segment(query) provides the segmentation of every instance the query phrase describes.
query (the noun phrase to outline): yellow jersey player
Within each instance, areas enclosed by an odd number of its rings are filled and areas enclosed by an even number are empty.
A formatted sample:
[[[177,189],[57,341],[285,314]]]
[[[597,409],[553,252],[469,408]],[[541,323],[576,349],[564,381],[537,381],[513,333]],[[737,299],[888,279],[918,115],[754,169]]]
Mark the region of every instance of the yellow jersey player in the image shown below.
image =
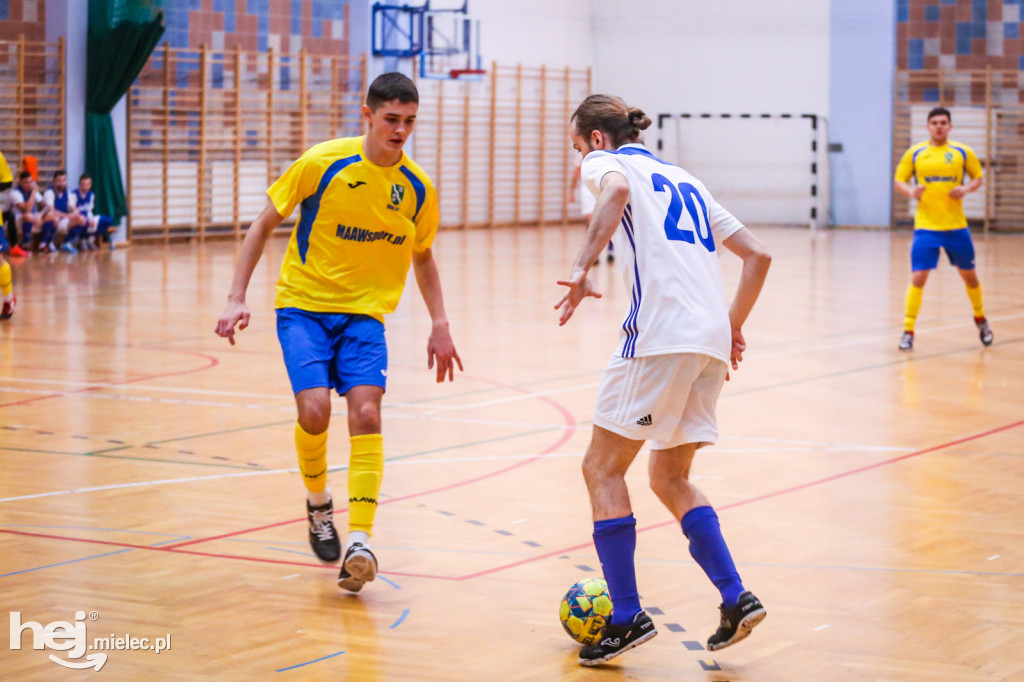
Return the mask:
[[[436,367],[437,382],[454,378],[454,363],[463,368],[449,332],[438,271],[430,249],[439,225],[438,199],[429,177],[402,150],[413,128],[418,108],[418,92],[412,81],[400,73],[386,73],[372,81],[362,113],[368,131],[364,137],[333,139],[310,148],[267,190],[271,202],[249,228],[240,253],[227,303],[215,332],[234,344],[235,325],[244,330],[251,318],[244,297],[251,275],[274,228],[299,205],[301,215],[291,234],[276,290],[277,331],[298,411],[295,440],[301,474],[306,487],[310,546],[321,561],[332,564],[342,556],[340,540],[333,524],[333,502],[327,486],[326,440],[331,411],[330,388],[346,398],[351,451],[348,474],[349,532],[338,585],[355,593],[377,575],[377,560],[369,546],[383,471],[384,461],[380,411],[388,373],[383,318],[397,307],[411,263],[433,324],[428,343],[428,367]]]
[[[16,303],[16,298],[13,293],[11,267],[2,254],[9,251],[6,234],[7,230],[7,213],[10,208],[10,197],[13,184],[13,176],[4,156],[0,152],[0,213],[5,214],[0,226],[0,296],[2,296],[2,307],[0,307],[0,320],[6,320],[13,316]]]
[[[951,264],[956,267],[964,282],[974,313],[974,319],[982,342],[986,347],[993,343],[993,334],[984,314],[981,286],[975,271],[975,252],[962,205],[963,196],[979,189],[983,181],[981,164],[969,146],[947,139],[951,128],[951,115],[947,109],[939,107],[929,111],[927,122],[930,139],[910,147],[904,154],[897,168],[894,183],[897,191],[918,201],[915,217],[915,229],[911,252],[912,280],[906,292],[904,330],[899,346],[900,350],[909,351],[913,349],[915,323],[921,304],[924,286],[930,273],[938,264],[940,249],[944,249]],[[963,184],[965,177],[971,177],[970,183]],[[916,180],[916,185],[909,184],[912,178]]]

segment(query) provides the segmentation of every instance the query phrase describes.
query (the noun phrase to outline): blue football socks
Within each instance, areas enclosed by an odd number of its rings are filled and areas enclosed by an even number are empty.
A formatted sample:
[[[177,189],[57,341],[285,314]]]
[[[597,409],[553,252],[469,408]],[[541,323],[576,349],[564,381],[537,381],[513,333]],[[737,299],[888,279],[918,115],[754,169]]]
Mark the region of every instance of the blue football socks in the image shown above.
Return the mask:
[[[682,518],[681,524],[684,534],[690,541],[689,548],[690,554],[704,571],[721,593],[723,605],[727,607],[735,605],[740,595],[745,591],[730,553],[722,535],[717,514],[711,506],[702,506],[691,509]]]
[[[593,538],[613,604],[612,625],[622,625],[630,623],[641,610],[636,582],[634,560],[636,544],[636,523],[634,515],[594,522]]]

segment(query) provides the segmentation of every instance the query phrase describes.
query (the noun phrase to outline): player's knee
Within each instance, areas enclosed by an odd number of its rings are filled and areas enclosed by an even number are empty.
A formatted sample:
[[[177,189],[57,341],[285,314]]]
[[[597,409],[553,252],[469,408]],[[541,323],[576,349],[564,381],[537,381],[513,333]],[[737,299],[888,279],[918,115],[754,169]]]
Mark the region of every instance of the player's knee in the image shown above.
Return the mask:
[[[330,420],[330,404],[322,405],[315,403],[310,403],[300,407],[298,421],[303,430],[310,434],[315,435],[325,432],[328,429]]]
[[[379,406],[372,402],[368,402],[360,405],[353,410],[350,414],[350,420],[353,426],[357,428],[363,433],[379,433],[381,428],[381,419]]]

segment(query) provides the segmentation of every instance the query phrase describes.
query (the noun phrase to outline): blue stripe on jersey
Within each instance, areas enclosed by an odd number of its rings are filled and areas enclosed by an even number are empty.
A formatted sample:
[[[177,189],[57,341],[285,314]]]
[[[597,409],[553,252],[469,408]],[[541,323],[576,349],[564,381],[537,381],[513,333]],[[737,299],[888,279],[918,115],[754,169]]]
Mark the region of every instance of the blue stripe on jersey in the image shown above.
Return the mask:
[[[913,154],[912,159],[912,175],[916,175],[916,158],[928,147],[922,147]]]
[[[965,164],[966,164],[967,159],[966,157],[966,153],[965,149],[952,145],[950,145],[952,148],[960,152],[963,158],[964,165]]]
[[[416,198],[416,208],[413,219],[414,223],[418,217],[418,214],[425,200],[426,191],[424,183],[406,166],[401,166],[400,170],[409,180],[412,185]]]
[[[650,151],[645,148],[639,147],[626,147],[616,150],[604,150],[614,154],[635,155],[643,155],[665,165],[675,165],[666,162],[654,156]]]
[[[300,219],[296,231],[296,239],[301,261],[305,265],[309,244],[309,240],[312,228],[318,213],[322,197],[329,184],[340,171],[349,165],[362,159],[359,154],[336,160],[328,167],[321,179],[315,194],[304,199],[301,203]]]
[[[634,285],[632,293],[632,303],[630,311],[623,323],[622,327],[626,334],[626,338],[623,344],[623,357],[629,358],[634,357],[638,333],[636,322],[642,300],[642,295],[636,249],[634,238],[631,205],[627,203],[622,219],[623,226],[633,252],[634,260]]]

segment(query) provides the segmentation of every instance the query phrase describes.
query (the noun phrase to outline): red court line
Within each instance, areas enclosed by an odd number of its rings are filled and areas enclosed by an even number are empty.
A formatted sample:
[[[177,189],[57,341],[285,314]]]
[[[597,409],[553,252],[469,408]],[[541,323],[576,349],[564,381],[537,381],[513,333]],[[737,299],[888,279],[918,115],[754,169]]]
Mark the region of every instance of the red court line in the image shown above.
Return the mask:
[[[393,498],[380,502],[383,505],[424,496],[457,488],[501,475],[531,463],[556,450],[566,443],[575,432],[577,427],[574,416],[561,404],[544,396],[535,396],[540,400],[549,404],[562,414],[565,424],[561,437],[538,455],[489,473],[436,488]],[[307,521],[307,517],[282,521],[214,536],[165,545],[164,548],[173,549],[256,532],[280,526]],[[490,383],[522,393],[529,393],[526,389],[510,386],[485,379],[478,379],[485,383]],[[336,510],[340,513],[348,510],[347,508]]]
[[[733,508],[798,491],[919,456],[983,438],[1024,425],[1024,421],[1019,421],[980,433],[837,474],[755,497],[720,506],[719,510]],[[230,559],[307,568],[336,569],[337,566],[236,555],[212,553],[178,549],[174,545],[157,547],[110,541],[0,529],[0,533],[30,537],[72,541],[143,550],[185,554],[213,558]],[[381,572],[387,575],[457,581],[464,581],[506,570],[591,546],[591,542],[587,542],[549,552],[522,560],[461,576],[450,576],[396,572]],[[675,524],[675,520],[658,523],[637,530],[643,532]],[[560,442],[568,438],[564,435]],[[428,494],[432,491],[419,494]]]
[[[196,368],[166,373],[148,375],[120,381],[110,381],[109,385],[120,385],[155,379],[184,375],[207,370],[219,364],[219,360],[212,356],[192,351],[160,348],[148,348],[137,346],[128,345],[120,347],[144,350],[153,350],[186,354],[196,356],[207,360],[209,364]],[[102,390],[107,387],[88,387],[78,389],[11,402],[0,403],[0,408],[27,404],[62,397],[66,397],[70,394],[78,394]],[[80,346],[89,344],[76,344]]]
[[[991,435],[1016,428],[1024,425],[1024,421],[1019,421],[980,433],[893,458],[773,492],[719,506],[718,510],[729,509],[788,494],[854,475],[964,443],[984,438]],[[551,557],[591,546],[593,543],[587,542],[474,573],[462,576],[458,580],[467,580],[502,571]],[[674,519],[637,529],[638,533],[677,524]]]

